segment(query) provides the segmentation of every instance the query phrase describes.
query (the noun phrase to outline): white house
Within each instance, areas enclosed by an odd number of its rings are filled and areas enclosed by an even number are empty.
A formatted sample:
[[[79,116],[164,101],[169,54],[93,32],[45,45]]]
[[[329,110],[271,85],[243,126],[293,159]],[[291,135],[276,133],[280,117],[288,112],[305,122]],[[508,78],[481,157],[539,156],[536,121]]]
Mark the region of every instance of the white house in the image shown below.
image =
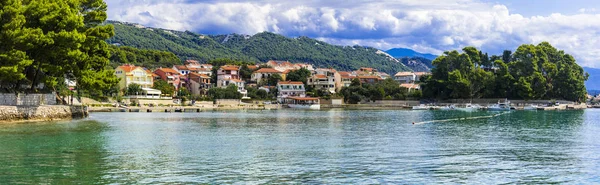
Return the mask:
[[[275,74],[282,75],[282,71],[277,70],[273,68],[262,68],[253,72],[251,76],[251,81],[257,82],[258,83],[264,80],[266,80],[271,76]],[[271,85],[276,85],[274,84],[268,84]]]
[[[306,96],[305,89],[303,82],[291,81],[281,81],[277,84],[278,94],[278,101],[283,102],[285,98],[292,96],[297,97],[304,97]]]
[[[226,88],[228,85],[233,84],[237,86],[239,92],[244,95],[245,98],[247,94],[247,90],[245,90],[245,83],[244,81],[240,79],[239,71],[239,67],[234,65],[225,65],[220,67],[217,71],[217,87],[222,88]]]
[[[416,74],[412,72],[399,72],[394,75],[394,80],[398,81],[400,83],[413,83],[416,79]]]
[[[336,93],[336,89],[337,90],[341,89],[342,85],[342,79],[340,73],[339,73],[334,69],[317,68],[314,72],[314,73],[308,80],[307,86],[308,85],[309,85],[313,88],[321,89],[325,89],[331,93]]]

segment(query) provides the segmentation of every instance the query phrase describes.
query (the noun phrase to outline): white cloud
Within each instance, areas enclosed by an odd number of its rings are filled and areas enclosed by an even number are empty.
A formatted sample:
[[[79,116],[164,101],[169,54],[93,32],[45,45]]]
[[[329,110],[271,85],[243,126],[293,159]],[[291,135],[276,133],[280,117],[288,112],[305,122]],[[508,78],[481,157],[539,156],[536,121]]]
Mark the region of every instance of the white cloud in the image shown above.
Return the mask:
[[[505,5],[483,3],[476,0],[449,0],[445,1],[431,0],[386,0],[374,2],[366,0],[345,1],[339,0],[332,0],[324,2],[313,0],[291,2],[267,0],[246,2],[224,1],[209,1],[195,2],[191,0],[177,0],[173,1],[161,0],[107,0],[109,7],[109,19],[138,23],[149,26],[180,30],[190,30],[203,33],[214,34],[238,33],[253,34],[264,31],[269,31],[291,36],[310,36],[330,43],[349,45],[360,44],[386,49],[397,47],[408,47],[419,51],[440,54],[445,50],[458,49],[467,46],[477,46],[488,52],[500,54],[503,49],[515,49],[519,44],[547,41],[556,47],[574,55],[583,66],[600,67],[600,63],[596,62],[600,57],[600,34],[595,30],[600,30],[600,14],[594,14],[595,9],[581,9],[579,14],[573,15],[554,14],[547,16],[526,17],[511,13]]]

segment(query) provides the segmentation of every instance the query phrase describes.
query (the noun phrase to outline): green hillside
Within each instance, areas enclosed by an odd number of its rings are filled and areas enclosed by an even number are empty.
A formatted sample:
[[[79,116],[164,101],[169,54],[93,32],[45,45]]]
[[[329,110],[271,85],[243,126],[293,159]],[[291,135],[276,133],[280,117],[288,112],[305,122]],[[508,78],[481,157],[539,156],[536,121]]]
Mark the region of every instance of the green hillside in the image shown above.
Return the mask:
[[[375,48],[359,46],[337,46],[306,37],[289,38],[276,34],[267,32],[259,33],[253,36],[235,34],[225,35],[204,35],[193,33],[188,31],[184,32],[144,27],[139,25],[109,21],[108,24],[113,24],[115,28],[115,36],[107,40],[109,43],[122,46],[129,46],[134,48],[167,51],[171,52],[183,60],[188,59],[193,59],[205,62],[217,58],[227,58],[237,60],[253,62],[265,62],[269,60],[288,60],[292,62],[312,63],[315,67],[331,67],[341,70],[355,70],[361,67],[372,67],[391,74],[400,71],[410,71],[410,69],[397,60]]]

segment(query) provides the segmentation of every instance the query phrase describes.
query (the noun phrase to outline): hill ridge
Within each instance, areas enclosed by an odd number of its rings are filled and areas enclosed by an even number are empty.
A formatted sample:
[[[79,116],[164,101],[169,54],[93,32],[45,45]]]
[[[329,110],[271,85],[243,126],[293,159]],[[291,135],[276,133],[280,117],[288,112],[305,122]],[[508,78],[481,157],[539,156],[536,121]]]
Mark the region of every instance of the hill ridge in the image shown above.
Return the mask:
[[[331,44],[304,36],[293,38],[270,32],[262,32],[252,35],[237,34],[215,35],[200,34],[187,31],[179,31],[157,28],[146,27],[135,23],[127,23],[115,21],[106,22],[115,26],[115,36],[107,40],[111,44],[134,47],[140,49],[152,49],[172,52],[183,60],[193,59],[205,62],[212,59],[223,58],[254,62],[265,62],[269,60],[284,60],[292,62],[300,62],[312,64],[316,67],[331,67],[341,70],[355,70],[361,67],[372,67],[384,72],[391,74],[401,71],[408,71],[412,70],[393,57],[376,48],[363,46],[341,46]]]

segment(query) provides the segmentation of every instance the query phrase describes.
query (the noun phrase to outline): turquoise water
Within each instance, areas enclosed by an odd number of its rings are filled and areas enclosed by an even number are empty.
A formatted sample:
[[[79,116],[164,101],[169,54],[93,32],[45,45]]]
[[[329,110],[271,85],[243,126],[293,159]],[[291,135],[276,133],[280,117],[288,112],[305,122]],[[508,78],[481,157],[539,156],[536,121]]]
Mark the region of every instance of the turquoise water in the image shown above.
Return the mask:
[[[279,183],[322,184],[372,184],[389,183],[393,184],[456,183],[482,184],[511,183],[600,183],[600,110],[591,109],[583,111],[555,111],[535,112],[519,111],[488,119],[443,122],[411,125],[415,122],[496,114],[485,112],[470,113],[435,111],[377,110],[269,111],[242,111],[187,113],[92,113],[88,119],[62,122],[0,125],[0,184],[37,184],[41,183],[60,184],[130,184],[153,183],[188,184],[206,183],[213,184],[275,184]]]

